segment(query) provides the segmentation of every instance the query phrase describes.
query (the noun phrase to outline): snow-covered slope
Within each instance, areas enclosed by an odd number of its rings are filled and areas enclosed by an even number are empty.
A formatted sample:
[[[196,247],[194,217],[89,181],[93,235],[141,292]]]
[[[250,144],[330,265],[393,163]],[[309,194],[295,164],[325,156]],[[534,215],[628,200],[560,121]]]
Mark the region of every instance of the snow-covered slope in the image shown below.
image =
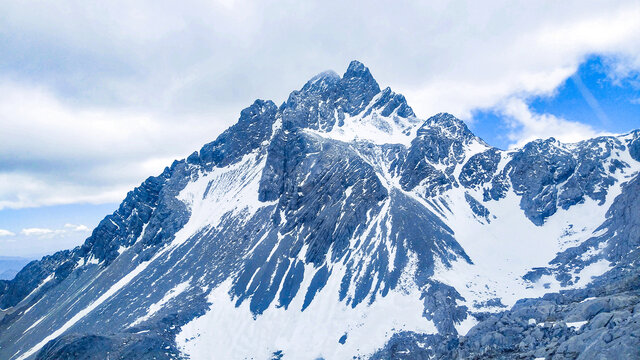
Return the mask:
[[[50,359],[101,353],[117,358],[272,359],[324,359],[368,358],[404,333],[457,338],[482,325],[488,315],[501,313],[526,297],[539,297],[552,292],[590,286],[593,278],[619,267],[638,244],[617,233],[627,225],[611,219],[640,171],[640,132],[604,137],[567,145],[552,139],[534,141],[519,149],[504,151],[492,147],[471,133],[464,123],[445,112],[420,121],[401,95],[380,87],[363,64],[353,61],[343,76],[328,71],[313,78],[278,108],[273,102],[259,100],[243,111],[237,123],[212,142],[129,193],[118,210],[104,219],[83,246],[47,257],[24,268],[13,281],[0,281],[0,358],[15,359],[39,358]]]

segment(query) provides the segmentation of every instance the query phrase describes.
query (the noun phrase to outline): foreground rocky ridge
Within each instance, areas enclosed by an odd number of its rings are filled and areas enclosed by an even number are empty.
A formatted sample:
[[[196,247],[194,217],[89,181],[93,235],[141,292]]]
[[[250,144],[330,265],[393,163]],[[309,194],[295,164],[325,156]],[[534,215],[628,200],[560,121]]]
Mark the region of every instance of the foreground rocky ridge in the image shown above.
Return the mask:
[[[209,144],[131,191],[115,213],[106,217],[82,246],[32,262],[11,281],[0,281],[0,357],[55,359],[98,356],[155,358],[198,357],[213,351],[223,358],[235,355],[255,358],[317,356],[329,358],[364,357],[383,347],[373,358],[564,356],[569,359],[588,353],[580,344],[606,335],[601,331],[581,336],[592,328],[559,330],[562,322],[592,321],[594,317],[579,304],[586,298],[609,304],[596,313],[614,313],[611,336],[633,344],[637,332],[636,297],[631,285],[637,283],[638,215],[634,209],[640,157],[640,133],[598,138],[567,145],[552,139],[534,141],[520,149],[505,151],[493,148],[471,133],[463,122],[448,114],[439,114],[424,121],[417,119],[402,95],[380,88],[364,64],[352,62],[342,78],[331,71],[315,76],[281,106],[260,99],[242,112],[238,122]],[[509,265],[530,245],[544,253],[516,268],[495,268],[508,276],[492,282],[492,257]],[[305,341],[321,332],[329,339],[315,348]],[[514,303],[521,297],[548,293],[561,289],[561,294]],[[247,337],[253,343],[234,348],[229,341]],[[529,325],[529,320],[561,324],[551,328]],[[449,274],[467,275],[466,283],[456,283]],[[278,345],[277,332],[293,340]],[[514,237],[508,227],[533,236]],[[487,237],[486,247],[473,239]],[[477,234],[465,234],[466,228],[479,230]],[[207,338],[213,348],[199,340]]]

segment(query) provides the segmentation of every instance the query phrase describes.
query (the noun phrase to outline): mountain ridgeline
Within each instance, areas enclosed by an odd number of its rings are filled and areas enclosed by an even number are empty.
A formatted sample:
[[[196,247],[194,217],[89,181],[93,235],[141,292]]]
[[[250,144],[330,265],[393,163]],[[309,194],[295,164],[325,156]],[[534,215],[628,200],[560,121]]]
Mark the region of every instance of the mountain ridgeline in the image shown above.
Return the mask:
[[[424,120],[418,119],[402,95],[380,87],[365,65],[353,60],[343,76],[327,71],[314,77],[280,106],[260,99],[241,112],[239,120],[215,140],[132,190],[114,213],[105,217],[82,246],[31,262],[10,281],[0,279],[0,358],[5,359],[237,359],[347,359],[508,358],[529,359],[640,358],[640,214],[637,206],[640,189],[640,131],[565,144],[552,138],[530,142],[521,148],[505,151],[490,146],[472,133],[462,121],[444,112]]]

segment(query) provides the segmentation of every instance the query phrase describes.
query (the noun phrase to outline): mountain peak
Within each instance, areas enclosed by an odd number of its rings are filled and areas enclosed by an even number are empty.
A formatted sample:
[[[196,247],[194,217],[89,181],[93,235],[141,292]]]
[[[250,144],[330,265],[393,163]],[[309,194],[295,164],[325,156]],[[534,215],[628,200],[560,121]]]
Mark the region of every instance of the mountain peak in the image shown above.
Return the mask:
[[[327,89],[335,87],[336,84],[340,82],[341,78],[335,71],[331,70],[327,70],[318,74],[313,77],[303,86],[302,91],[305,92],[311,92],[326,91]]]
[[[441,133],[450,138],[457,138],[470,140],[471,139],[476,139],[485,145],[487,144],[472,133],[464,122],[453,115],[449,113],[441,112],[427,119],[418,131],[418,135],[423,134],[429,129],[438,128]]]
[[[358,61],[354,60],[350,64],[342,78],[341,82],[344,89],[344,95],[350,101],[345,110],[351,114],[355,114],[363,110],[364,108],[374,96],[380,92],[380,87],[366,66]]]
[[[368,68],[361,62],[357,60],[352,60],[349,65],[347,71],[347,73],[352,72],[361,72],[368,71]]]
[[[375,84],[375,88],[376,86],[379,92],[380,89],[376,81],[373,77],[368,67],[367,67],[362,63],[356,60],[350,61],[350,63],[346,71],[343,76],[343,81],[348,81],[359,80],[363,82],[368,83]]]

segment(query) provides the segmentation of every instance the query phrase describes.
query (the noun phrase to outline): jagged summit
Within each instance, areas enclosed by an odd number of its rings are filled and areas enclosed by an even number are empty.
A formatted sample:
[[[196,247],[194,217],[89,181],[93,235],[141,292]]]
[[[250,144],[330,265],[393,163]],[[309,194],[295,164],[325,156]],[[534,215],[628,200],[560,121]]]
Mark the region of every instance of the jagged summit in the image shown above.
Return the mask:
[[[353,140],[356,136],[361,139],[376,142],[393,142],[406,144],[410,142],[411,132],[415,130],[419,121],[402,95],[394,93],[389,87],[382,91],[366,66],[359,62],[353,60],[342,77],[331,71],[322,72],[311,79],[299,90],[293,91],[287,100],[280,108],[284,128],[289,130],[300,129],[307,129],[316,131],[345,140]]]
[[[402,94],[395,93],[388,87],[381,89],[368,68],[359,61],[355,60],[350,63],[342,78],[335,71],[325,71],[313,77],[299,90],[293,91],[281,108],[286,129],[305,128],[319,131],[337,139],[348,141],[361,140],[377,143],[397,143],[409,146],[417,132],[433,131],[444,137],[454,137],[466,142],[476,141],[488,146],[471,132],[464,122],[447,113],[441,113],[424,120],[418,119]]]
[[[318,74],[313,77],[302,87],[301,92],[314,93],[318,93],[330,91],[336,88],[337,84],[340,82],[341,78],[335,71],[331,70],[327,70]]]
[[[361,111],[371,100],[374,96],[380,92],[380,88],[378,84],[371,74],[368,68],[358,61],[352,61],[349,66],[342,79],[342,85],[345,90],[345,94],[350,101],[347,103],[346,112],[353,115]]]
[[[349,77],[354,77],[358,76],[363,77],[371,77],[371,75],[368,68],[361,62],[357,60],[352,60],[349,64],[344,77],[351,78]]]
[[[317,131],[327,136],[346,141],[358,140],[369,141],[376,143],[397,143],[409,146],[419,128],[423,131],[427,128],[439,128],[440,136],[461,136],[467,138],[474,137],[462,121],[449,114],[438,114],[424,121],[418,119],[402,94],[396,93],[388,87],[381,89],[368,68],[360,62],[353,60],[342,77],[330,70],[319,73],[304,84],[301,89],[291,92],[287,100],[278,109],[279,116],[275,116],[282,120],[282,125],[286,130],[305,129]],[[242,114],[253,109],[267,107],[271,109],[270,101],[257,100],[254,104],[244,110]],[[249,118],[241,114],[240,122]]]
[[[489,145],[480,138],[475,135],[468,127],[465,122],[448,113],[439,113],[428,118],[418,130],[417,135],[421,136],[427,132],[434,131],[441,137],[458,139],[460,141],[468,143],[471,142],[477,142],[489,148]]]

